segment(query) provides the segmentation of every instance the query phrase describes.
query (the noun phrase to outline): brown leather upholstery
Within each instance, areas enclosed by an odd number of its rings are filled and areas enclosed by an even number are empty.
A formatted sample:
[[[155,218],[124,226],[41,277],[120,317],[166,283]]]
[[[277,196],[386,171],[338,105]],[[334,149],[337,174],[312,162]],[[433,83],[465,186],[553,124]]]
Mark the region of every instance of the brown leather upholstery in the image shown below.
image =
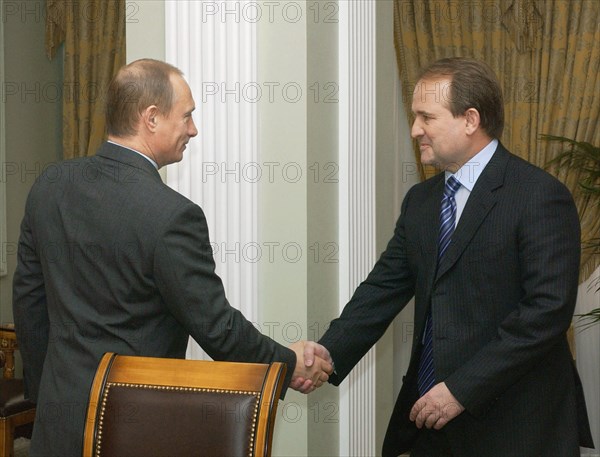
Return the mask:
[[[101,361],[92,386],[84,439],[84,456],[219,456],[269,456],[277,403],[285,376],[285,365],[280,363],[262,364],[199,361],[123,356],[107,353]]]
[[[24,400],[24,387],[22,379],[2,379],[0,382],[0,417],[3,418],[17,414],[35,406],[29,402]]]
[[[1,326],[0,331],[0,358],[3,373],[0,382],[0,457],[8,457],[13,455],[13,448],[14,438],[20,436],[30,437],[32,426],[35,416],[35,405],[24,399],[23,380],[14,378],[14,351],[18,349],[14,327],[10,326]]]

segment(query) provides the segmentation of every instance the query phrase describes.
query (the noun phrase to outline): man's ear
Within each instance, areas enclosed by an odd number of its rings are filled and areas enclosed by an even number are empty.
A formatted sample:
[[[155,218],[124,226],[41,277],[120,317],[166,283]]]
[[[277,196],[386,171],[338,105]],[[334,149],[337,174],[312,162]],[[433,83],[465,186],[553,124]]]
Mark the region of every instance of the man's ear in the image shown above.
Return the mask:
[[[142,111],[141,116],[141,120],[145,129],[151,132],[155,132],[157,125],[157,117],[159,113],[158,109],[155,105],[151,105]]]
[[[465,112],[466,128],[466,132],[469,136],[474,133],[479,129],[480,125],[480,121],[481,121],[479,112],[474,108],[470,108]]]

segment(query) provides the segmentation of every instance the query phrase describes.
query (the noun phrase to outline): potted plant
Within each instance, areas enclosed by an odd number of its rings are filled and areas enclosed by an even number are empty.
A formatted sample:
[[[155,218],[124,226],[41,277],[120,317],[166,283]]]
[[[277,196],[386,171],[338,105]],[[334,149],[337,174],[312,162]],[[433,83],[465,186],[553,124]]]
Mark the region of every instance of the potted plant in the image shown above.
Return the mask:
[[[590,198],[600,207],[600,147],[592,145],[591,143],[573,140],[565,137],[549,135],[540,135],[543,140],[564,144],[566,148],[547,164],[551,167],[567,167],[571,169],[577,169],[581,171],[581,177],[579,183],[580,191],[590,196]],[[589,312],[578,316],[579,319],[585,328],[595,324],[600,323],[600,308],[595,308]],[[584,242],[583,249],[591,249],[594,255],[600,255],[600,237],[596,237]],[[596,292],[600,292],[600,277],[591,286],[596,288]]]

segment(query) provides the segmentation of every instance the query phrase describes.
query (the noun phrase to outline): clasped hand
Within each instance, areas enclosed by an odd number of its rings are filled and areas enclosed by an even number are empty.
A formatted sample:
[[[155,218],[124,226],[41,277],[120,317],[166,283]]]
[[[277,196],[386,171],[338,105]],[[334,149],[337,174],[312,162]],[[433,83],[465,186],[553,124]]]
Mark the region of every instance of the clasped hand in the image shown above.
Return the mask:
[[[449,422],[463,412],[465,409],[458,401],[450,391],[444,382],[437,384],[417,401],[412,408],[409,416],[410,420],[415,422],[416,426],[420,429],[424,426],[429,429],[433,428],[439,430]]]
[[[296,354],[297,360],[290,387],[302,393],[309,394],[328,380],[333,371],[333,363],[328,350],[323,346],[317,343],[310,341],[299,341],[289,346]]]

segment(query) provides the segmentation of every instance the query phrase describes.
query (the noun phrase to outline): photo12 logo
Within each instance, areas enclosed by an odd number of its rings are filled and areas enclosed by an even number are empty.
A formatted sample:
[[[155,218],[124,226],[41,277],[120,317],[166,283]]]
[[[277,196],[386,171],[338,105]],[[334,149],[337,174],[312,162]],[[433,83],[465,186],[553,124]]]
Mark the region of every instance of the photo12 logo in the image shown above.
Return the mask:
[[[253,104],[261,102],[274,103],[280,102],[291,103],[299,103],[307,93],[306,101],[314,103],[338,103],[339,86],[337,82],[331,81],[324,82],[316,81],[311,83],[306,87],[295,81],[280,82],[272,81],[243,83],[239,82],[230,83],[222,81],[218,82],[204,81],[201,88],[201,97],[202,103],[216,102],[225,103],[229,102],[238,103],[244,102]]]
[[[261,182],[275,183],[280,182],[295,184],[299,182],[326,183],[338,184],[339,180],[338,176],[339,166],[336,162],[329,162],[323,163],[315,162],[309,165],[307,170],[304,170],[302,165],[296,162],[248,162],[244,163],[236,162],[231,163],[225,162],[206,162],[202,163],[201,177],[202,183],[214,182],[227,183],[246,183],[255,184]]]
[[[311,263],[338,264],[339,245],[335,241],[315,242],[307,246],[296,241],[269,241],[240,243],[242,242],[222,242],[210,242],[211,252],[215,262],[225,264],[230,262],[237,263],[251,263],[266,262],[271,263],[282,262],[294,265],[304,259]]]
[[[31,22],[36,23],[45,22],[48,16],[53,20],[59,19],[64,23],[78,23],[85,22],[92,23],[100,20],[108,14],[114,15],[118,18],[123,17],[126,23],[139,23],[140,2],[134,1],[127,1],[123,3],[116,1],[107,1],[61,0],[51,3],[44,0],[25,0],[17,1],[3,0],[0,4],[3,19],[5,23],[17,21],[23,23]]]
[[[262,2],[250,1],[204,1],[200,3],[202,24],[214,21],[219,21],[224,23],[228,21],[254,23],[265,21],[271,24],[276,22],[297,23],[305,19],[317,23],[338,23],[339,3],[332,1],[325,2],[317,1],[310,2],[278,1],[266,1]]]

